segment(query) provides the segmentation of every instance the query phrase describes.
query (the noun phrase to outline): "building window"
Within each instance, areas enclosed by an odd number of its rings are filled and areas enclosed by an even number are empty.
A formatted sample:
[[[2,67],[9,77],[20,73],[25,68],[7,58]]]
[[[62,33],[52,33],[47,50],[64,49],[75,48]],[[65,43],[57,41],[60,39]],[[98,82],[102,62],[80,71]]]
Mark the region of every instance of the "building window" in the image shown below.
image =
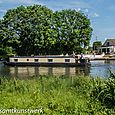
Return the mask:
[[[18,62],[18,59],[14,59],[15,62]]]
[[[70,62],[70,59],[65,59],[65,62]]]
[[[53,59],[48,59],[48,62],[53,62]]]
[[[29,61],[29,59],[26,60]]]
[[[40,60],[38,59],[34,59],[35,62],[38,62]]]
[[[107,42],[107,46],[110,46],[110,42]]]

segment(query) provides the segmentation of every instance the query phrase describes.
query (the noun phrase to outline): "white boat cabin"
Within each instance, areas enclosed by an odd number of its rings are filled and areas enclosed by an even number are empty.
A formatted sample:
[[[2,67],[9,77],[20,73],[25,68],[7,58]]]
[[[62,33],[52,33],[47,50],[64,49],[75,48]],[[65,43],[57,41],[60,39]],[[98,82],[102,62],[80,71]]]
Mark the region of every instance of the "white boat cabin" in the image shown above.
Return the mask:
[[[78,56],[72,57],[74,56],[14,56],[16,57],[11,57],[9,58],[9,62],[25,62],[30,63],[28,62],[33,62],[38,63],[36,62],[43,63],[41,62],[46,63],[76,63],[76,60],[78,60]]]

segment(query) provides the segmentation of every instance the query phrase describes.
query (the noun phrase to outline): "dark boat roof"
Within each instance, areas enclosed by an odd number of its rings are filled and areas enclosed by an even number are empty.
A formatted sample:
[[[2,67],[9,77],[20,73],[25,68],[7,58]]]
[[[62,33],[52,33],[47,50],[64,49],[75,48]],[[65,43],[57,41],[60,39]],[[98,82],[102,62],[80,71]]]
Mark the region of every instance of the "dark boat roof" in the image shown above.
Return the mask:
[[[65,54],[65,56],[55,55],[45,55],[43,56],[19,56],[9,57],[12,58],[73,58],[73,56],[71,55],[66,56]]]

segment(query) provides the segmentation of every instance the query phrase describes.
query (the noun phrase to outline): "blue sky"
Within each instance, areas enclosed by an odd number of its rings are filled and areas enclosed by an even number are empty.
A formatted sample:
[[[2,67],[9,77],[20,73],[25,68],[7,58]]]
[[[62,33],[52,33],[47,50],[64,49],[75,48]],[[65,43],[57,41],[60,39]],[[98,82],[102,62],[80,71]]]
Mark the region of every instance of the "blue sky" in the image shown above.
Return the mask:
[[[25,6],[37,4],[46,5],[46,6],[54,11],[58,10],[67,9],[75,9],[79,11],[80,10],[86,14],[91,21],[91,25],[93,29],[93,33],[92,37],[91,42],[94,42],[96,39],[101,41],[104,42],[106,38],[115,38],[115,0],[0,0],[0,18],[3,18],[3,16],[8,9],[15,8],[18,6],[23,5]]]

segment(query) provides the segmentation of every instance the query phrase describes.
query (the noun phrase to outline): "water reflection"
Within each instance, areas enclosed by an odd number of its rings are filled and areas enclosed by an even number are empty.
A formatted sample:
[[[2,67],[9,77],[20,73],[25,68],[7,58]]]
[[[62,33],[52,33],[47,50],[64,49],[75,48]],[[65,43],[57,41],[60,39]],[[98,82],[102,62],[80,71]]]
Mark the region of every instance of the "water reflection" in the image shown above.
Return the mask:
[[[0,76],[16,77],[21,78],[25,78],[31,76],[48,75],[60,76],[61,75],[71,76],[82,75],[90,75],[95,77],[99,76],[97,77],[108,77],[109,75],[108,69],[115,70],[115,60],[111,61],[104,61],[100,60],[102,61],[92,61],[91,63],[91,67],[63,67],[12,67],[6,66],[1,63],[0,64]]]
[[[80,75],[89,75],[90,72],[88,71],[91,69],[87,68],[88,69],[84,68],[80,68],[72,67],[74,68],[70,67],[12,67],[8,68],[9,70],[9,75],[13,77],[15,76],[18,77],[25,77],[32,76],[47,75],[52,75],[56,76],[59,75],[57,76],[63,75],[70,76],[74,76],[79,74]]]

